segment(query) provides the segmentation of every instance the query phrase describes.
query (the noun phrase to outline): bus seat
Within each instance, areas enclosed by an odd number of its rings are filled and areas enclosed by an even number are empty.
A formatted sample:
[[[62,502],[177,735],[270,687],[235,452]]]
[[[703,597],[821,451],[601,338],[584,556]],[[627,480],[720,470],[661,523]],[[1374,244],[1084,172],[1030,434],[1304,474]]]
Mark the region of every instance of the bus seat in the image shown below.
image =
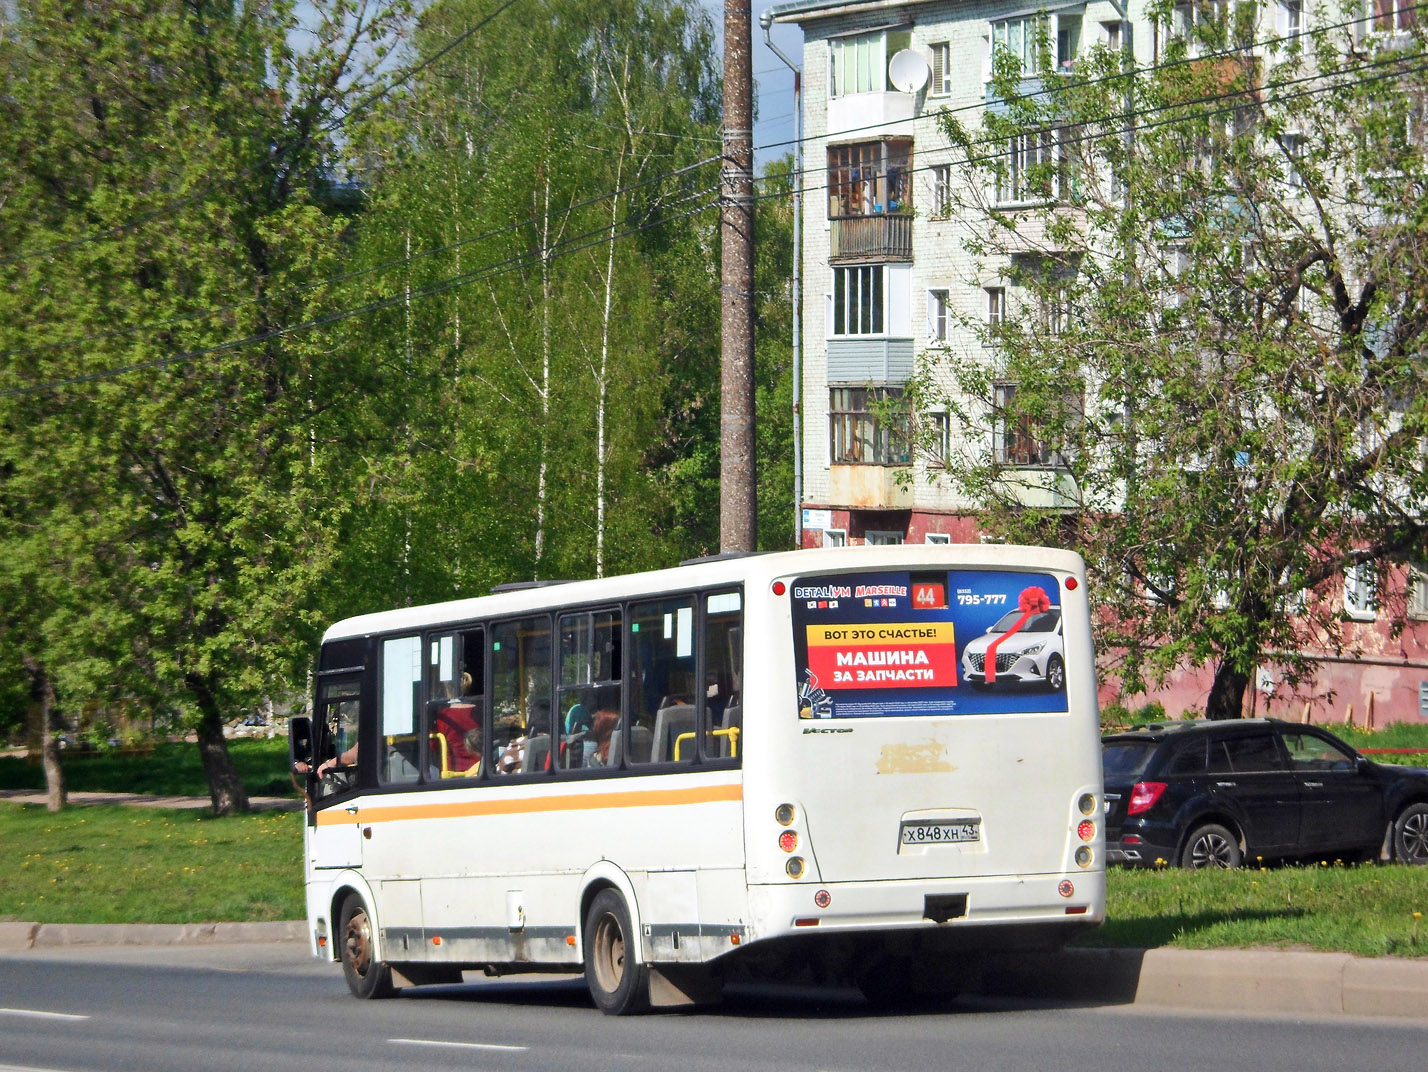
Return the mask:
[[[695,729],[695,708],[690,703],[668,707],[657,711],[653,739],[654,748],[652,762],[670,762],[676,759],[676,739],[683,734],[692,734]],[[690,761],[694,756],[693,742],[687,742],[679,751],[679,761]]]
[[[732,704],[724,712],[723,724],[721,730],[742,730],[742,709],[740,705]],[[739,734],[722,733],[718,735],[720,753],[721,758],[731,756],[731,742],[736,741]],[[737,745],[733,745],[734,750],[732,754],[737,754]]]
[[[523,757],[521,769],[522,773],[545,770],[550,751],[550,736],[546,734],[539,734],[528,738]]]
[[[630,728],[630,762],[636,764],[649,762],[652,745],[651,730],[646,726],[637,724]],[[624,753],[624,735],[621,728],[617,728],[611,739],[610,756],[610,767],[618,766]]]

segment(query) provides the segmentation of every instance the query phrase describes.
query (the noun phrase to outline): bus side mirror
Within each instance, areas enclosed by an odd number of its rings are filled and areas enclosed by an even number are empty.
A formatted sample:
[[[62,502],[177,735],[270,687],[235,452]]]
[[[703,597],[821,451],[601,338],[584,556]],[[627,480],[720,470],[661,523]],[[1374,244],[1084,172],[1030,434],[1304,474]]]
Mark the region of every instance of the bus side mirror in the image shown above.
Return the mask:
[[[289,731],[289,743],[290,765],[295,769],[297,763],[303,763],[311,767],[313,763],[314,749],[311,718],[304,716],[290,718]]]

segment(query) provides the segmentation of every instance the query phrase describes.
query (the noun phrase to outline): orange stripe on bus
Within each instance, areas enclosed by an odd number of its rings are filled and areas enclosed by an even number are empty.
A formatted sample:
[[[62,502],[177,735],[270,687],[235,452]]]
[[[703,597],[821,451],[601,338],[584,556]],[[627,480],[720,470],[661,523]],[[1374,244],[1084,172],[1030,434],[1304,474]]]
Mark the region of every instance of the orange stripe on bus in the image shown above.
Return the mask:
[[[341,808],[331,808],[317,813],[316,824],[320,826],[466,817],[616,808],[654,807],[742,800],[742,785],[736,784],[683,789],[628,791],[484,800],[467,800],[425,804],[372,806],[360,808],[355,815]]]

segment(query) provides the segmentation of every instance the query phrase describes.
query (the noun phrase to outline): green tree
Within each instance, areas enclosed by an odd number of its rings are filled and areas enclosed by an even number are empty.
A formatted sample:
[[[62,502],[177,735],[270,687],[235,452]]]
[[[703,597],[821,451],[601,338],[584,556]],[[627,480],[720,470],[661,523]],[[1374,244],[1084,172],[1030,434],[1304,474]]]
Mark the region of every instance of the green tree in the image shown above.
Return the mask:
[[[299,681],[328,597],[325,580],[359,474],[347,443],[364,401],[367,371],[322,330],[297,330],[331,315],[331,292],[312,283],[340,272],[345,219],[330,208],[339,116],[362,101],[407,13],[406,4],[305,4],[301,52],[294,4],[156,0],[133,5],[19,0],[4,35],[0,186],[0,481],[0,511],[10,583],[40,594],[13,623],[22,630],[12,651],[43,666],[63,703],[134,701],[190,714],[217,812],[247,808],[224,741],[224,720]]]
[[[356,147],[372,199],[358,227],[351,304],[396,297],[389,308],[353,327],[392,376],[383,398],[393,442],[376,507],[353,538],[344,572],[361,578],[358,607],[470,595],[511,579],[586,575],[667,563],[678,554],[663,531],[661,429],[681,407],[670,398],[685,388],[684,335],[666,311],[690,299],[685,264],[698,258],[712,220],[713,195],[718,98],[708,17],[696,6],[665,0],[554,0],[474,35],[484,8],[459,0],[428,8],[413,42],[420,74],[360,132]]]
[[[1277,662],[1292,683],[1309,671],[1306,649],[1341,650],[1351,641],[1337,597],[1346,569],[1402,579],[1402,566],[1425,554],[1425,343],[1428,339],[1428,171],[1425,155],[1423,28],[1390,40],[1329,28],[1252,48],[1256,29],[1243,6],[1237,19],[1200,20],[1191,34],[1169,34],[1159,66],[1123,76],[1121,55],[1100,50],[1069,75],[1043,68],[1038,94],[999,56],[996,89],[1008,101],[973,129],[946,123],[970,176],[954,205],[979,271],[1003,273],[1011,300],[1004,324],[965,324],[980,346],[948,350],[919,388],[950,403],[964,445],[946,472],[1008,538],[1070,543],[1083,550],[1095,575],[1101,651],[1121,653],[1120,673],[1133,689],[1186,665],[1214,667],[1207,716],[1237,717],[1256,666]],[[1382,610],[1401,628],[1405,602],[1380,596]],[[1172,9],[1156,8],[1164,34]]]

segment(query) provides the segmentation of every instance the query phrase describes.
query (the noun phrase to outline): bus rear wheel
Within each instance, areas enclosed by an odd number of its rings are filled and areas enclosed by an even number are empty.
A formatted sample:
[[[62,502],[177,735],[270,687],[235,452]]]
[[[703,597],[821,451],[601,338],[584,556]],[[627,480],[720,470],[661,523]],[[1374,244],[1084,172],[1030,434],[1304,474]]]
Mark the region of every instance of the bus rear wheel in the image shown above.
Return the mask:
[[[584,946],[585,980],[595,1004],[607,1015],[625,1015],[644,1011],[650,1006],[647,970],[637,957],[634,944],[637,940],[632,931],[628,909],[622,896],[614,889],[604,889],[592,900],[584,922]]]
[[[353,996],[364,999],[391,997],[395,992],[389,966],[374,959],[375,945],[370,917],[361,897],[354,893],[348,895],[342,906],[339,929],[340,953],[345,979]]]

